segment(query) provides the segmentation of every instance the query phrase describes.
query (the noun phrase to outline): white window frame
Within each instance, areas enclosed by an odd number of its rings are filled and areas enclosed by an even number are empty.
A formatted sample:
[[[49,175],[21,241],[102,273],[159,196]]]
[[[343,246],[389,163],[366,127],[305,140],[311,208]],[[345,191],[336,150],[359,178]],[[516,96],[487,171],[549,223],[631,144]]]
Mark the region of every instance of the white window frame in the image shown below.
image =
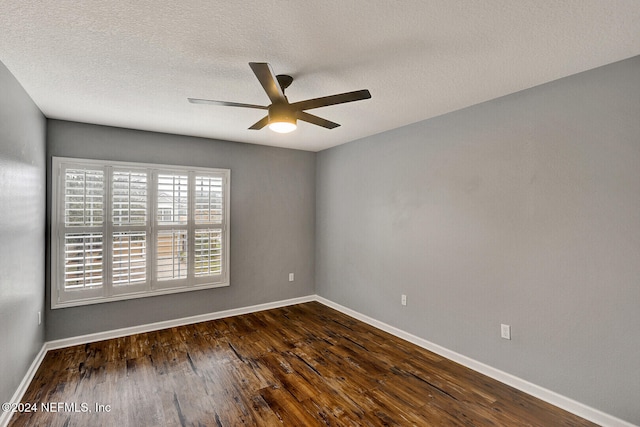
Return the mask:
[[[61,308],[205,289],[229,286],[230,202],[230,169],[225,169],[194,167],[59,157],[52,157],[51,242],[51,309]],[[158,266],[157,237],[159,231],[172,228],[158,223],[158,174],[179,174],[188,176],[187,224],[175,228],[187,231],[188,253],[187,278],[158,280],[157,274]],[[76,169],[103,170],[104,177],[103,225],[90,227],[75,227],[65,226],[64,200],[65,184],[64,170]],[[102,234],[102,286],[91,289],[66,290],[64,285],[65,263],[64,246],[66,232],[86,232],[99,227]],[[145,225],[113,225],[112,174],[113,170],[147,171],[147,216]],[[146,234],[146,278],[144,282],[119,287],[112,284],[113,233],[120,230],[144,230]],[[196,177],[214,177],[222,180],[222,218],[220,222],[203,224],[196,222],[196,200],[195,193]],[[221,234],[221,274],[197,277],[194,259],[196,230],[214,229]]]

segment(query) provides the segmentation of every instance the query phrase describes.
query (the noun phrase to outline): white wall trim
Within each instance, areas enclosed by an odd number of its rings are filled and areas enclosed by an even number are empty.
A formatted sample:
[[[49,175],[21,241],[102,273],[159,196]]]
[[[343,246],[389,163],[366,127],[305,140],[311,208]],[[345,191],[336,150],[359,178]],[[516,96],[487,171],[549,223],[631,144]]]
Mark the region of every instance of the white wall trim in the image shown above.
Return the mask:
[[[320,296],[316,296],[316,301],[328,306],[377,328],[435,353],[480,373],[488,376],[537,398],[574,414],[605,427],[638,427],[633,424],[608,414],[547,389],[463,355],[436,344],[353,310]]]
[[[391,334],[465,366],[574,414],[606,427],[638,427],[630,423],[542,387],[458,353],[353,310],[318,295],[309,295],[301,297],[187,317],[74,337],[45,342],[19,385],[10,402],[20,402],[46,354],[50,350],[121,337],[134,334],[154,331],[228,317],[309,302],[316,301]],[[0,427],[6,427],[11,419],[12,413],[0,411]]]
[[[46,354],[47,350],[45,342],[31,364],[11,399],[9,402],[17,403],[21,401],[22,398],[44,358]],[[8,425],[13,413],[9,412],[0,411],[0,426],[5,427]]]

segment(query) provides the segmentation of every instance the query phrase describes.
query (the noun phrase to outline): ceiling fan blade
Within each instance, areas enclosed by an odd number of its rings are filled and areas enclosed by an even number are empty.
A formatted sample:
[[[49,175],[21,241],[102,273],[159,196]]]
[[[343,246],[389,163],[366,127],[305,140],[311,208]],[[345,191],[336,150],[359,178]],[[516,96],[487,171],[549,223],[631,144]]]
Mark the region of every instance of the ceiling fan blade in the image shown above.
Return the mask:
[[[260,82],[272,103],[287,103],[284,93],[277,80],[276,76],[268,63],[260,63],[250,62],[249,65]]]
[[[314,115],[301,111],[297,111],[296,114],[297,119],[323,127],[329,129],[333,129],[340,126],[340,124],[336,123],[330,121]]]
[[[237,103],[234,102],[220,101],[192,98],[188,98],[188,101],[193,104],[203,104],[224,106],[239,107],[261,109],[265,110],[269,108],[267,106],[263,106],[251,104]]]
[[[252,130],[259,130],[263,128],[267,125],[269,121],[269,117],[267,116],[266,116],[260,120],[250,127],[247,129]]]
[[[371,98],[371,95],[369,91],[365,89],[351,92],[328,96],[301,101],[289,104],[294,108],[300,110],[305,110],[317,108],[344,103],[367,99]]]

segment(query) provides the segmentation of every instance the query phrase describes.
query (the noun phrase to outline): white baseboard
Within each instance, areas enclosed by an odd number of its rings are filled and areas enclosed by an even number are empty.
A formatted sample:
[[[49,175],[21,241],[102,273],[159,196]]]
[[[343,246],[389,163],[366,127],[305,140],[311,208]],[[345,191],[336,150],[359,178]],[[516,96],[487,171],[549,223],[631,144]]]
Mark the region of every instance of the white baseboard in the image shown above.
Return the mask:
[[[576,401],[540,386],[455,352],[392,326],[336,303],[323,297],[316,296],[316,301],[328,306],[377,328],[435,353],[510,386],[597,424],[608,427],[638,427],[633,424]]]
[[[114,330],[45,342],[31,365],[13,396],[11,402],[20,402],[42,361],[49,350],[121,337],[134,334],[148,332],[244,314],[313,301],[319,302],[386,332],[440,355],[549,403],[581,417],[606,427],[638,427],[630,423],[539,386],[433,343],[317,295],[310,295],[302,297],[215,312]],[[7,427],[12,414],[8,412],[0,412],[0,427]]]
[[[19,403],[31,382],[34,376],[45,356],[47,351],[46,346],[45,342],[34,359],[30,366],[11,399],[10,402]],[[5,427],[7,426],[13,414],[12,412],[4,412],[3,410],[0,414],[0,426]]]

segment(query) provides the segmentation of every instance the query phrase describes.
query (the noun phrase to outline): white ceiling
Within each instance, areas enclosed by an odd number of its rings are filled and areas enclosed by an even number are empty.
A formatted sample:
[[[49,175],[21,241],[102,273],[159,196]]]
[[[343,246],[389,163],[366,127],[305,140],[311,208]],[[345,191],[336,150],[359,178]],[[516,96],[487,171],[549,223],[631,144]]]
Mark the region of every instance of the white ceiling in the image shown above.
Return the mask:
[[[52,118],[316,151],[455,110],[576,73],[640,54],[640,1],[595,0],[531,1],[495,0],[325,0],[321,1],[137,0],[83,1],[71,0],[8,0],[0,3],[0,60],[9,68],[47,117]],[[188,97],[267,105],[269,100],[248,65],[250,61],[271,63],[276,74],[291,74],[295,79],[287,94],[290,102],[361,89],[370,89],[372,99],[314,110],[310,112],[343,125],[331,131],[302,122],[294,133],[284,135],[246,129],[265,114],[260,110],[189,104]]]

